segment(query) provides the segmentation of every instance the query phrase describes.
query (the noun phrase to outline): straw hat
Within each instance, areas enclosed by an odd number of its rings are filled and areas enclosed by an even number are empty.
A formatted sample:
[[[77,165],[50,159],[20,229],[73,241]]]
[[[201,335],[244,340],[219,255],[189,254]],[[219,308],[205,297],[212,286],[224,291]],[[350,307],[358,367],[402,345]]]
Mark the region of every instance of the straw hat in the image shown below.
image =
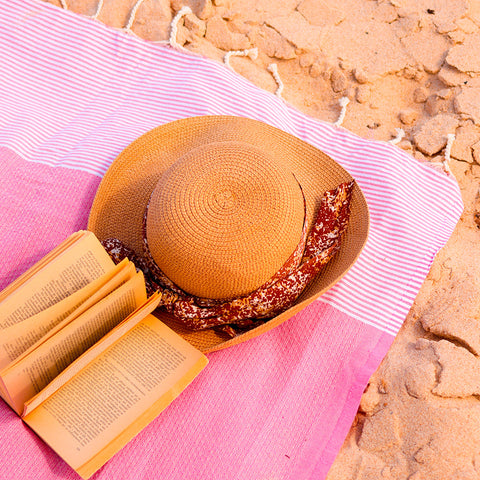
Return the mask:
[[[315,211],[324,192],[353,179],[339,164],[318,149],[292,135],[258,121],[239,117],[221,116],[202,116],[175,121],[158,127],[146,133],[123,150],[106,173],[99,187],[91,210],[88,227],[101,240],[117,238],[139,255],[143,255],[142,221],[147,208],[146,236],[152,257],[169,279],[188,293],[202,298],[229,299],[245,295],[264,284],[279,270],[301,241],[303,224],[312,225]],[[204,351],[211,351],[238,343],[270,329],[292,316],[339,280],[354,263],[366,241],[369,222],[368,208],[362,192],[356,185],[352,197],[350,220],[340,250],[289,309],[258,327],[230,340],[214,330],[191,332],[167,313],[159,311],[155,314],[196,347]]]

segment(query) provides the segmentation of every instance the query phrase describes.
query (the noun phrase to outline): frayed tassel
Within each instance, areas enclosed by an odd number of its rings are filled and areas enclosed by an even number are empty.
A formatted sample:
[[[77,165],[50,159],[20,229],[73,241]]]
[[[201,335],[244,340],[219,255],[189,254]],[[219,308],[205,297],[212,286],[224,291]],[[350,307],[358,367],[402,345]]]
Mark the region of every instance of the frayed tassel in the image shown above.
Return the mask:
[[[451,150],[456,137],[455,138],[455,134],[452,133],[447,135],[447,143],[445,149],[444,157],[443,166],[446,172],[452,175],[453,175],[449,165],[451,158]]]
[[[187,6],[183,6],[177,13],[172,20],[170,27],[170,33],[168,42],[166,41],[157,41],[151,43],[168,44],[174,48],[181,49],[185,49],[176,41],[178,30],[178,26],[179,22],[184,16],[192,13],[191,8]],[[136,14],[138,9],[144,0],[138,0],[132,9],[127,23],[123,30],[128,33],[133,34],[132,27],[135,20]],[[97,11],[93,18],[97,18],[101,8],[103,4],[103,0],[100,0],[97,9]]]
[[[258,57],[258,48],[253,48],[251,49],[232,51],[227,52],[224,57],[224,62],[227,67],[231,69],[232,69],[232,67],[230,63],[230,59],[232,56],[247,57],[247,56],[253,60],[256,60]]]
[[[397,133],[396,137],[388,141],[390,142],[387,143],[390,143],[394,145],[396,145],[401,142],[401,141],[405,136],[406,135],[404,130],[401,128],[396,128],[396,133]]]
[[[134,33],[131,29],[135,19],[136,13],[138,9],[143,2],[145,0],[138,0],[132,9],[126,26],[125,25],[124,30],[128,33]]]
[[[340,107],[341,105],[341,110],[339,116],[337,120],[334,124],[336,126],[340,126],[342,125],[346,115],[347,106],[351,100],[347,97],[341,97],[339,101]]]
[[[173,19],[171,23],[171,28],[170,32],[169,43],[171,47],[179,49],[184,49],[180,44],[178,44],[176,39],[178,31],[178,23],[185,15],[192,14],[191,8],[187,6],[183,6],[177,13]]]
[[[275,95],[280,98],[282,98],[282,94],[284,87],[284,85],[279,75],[277,66],[278,65],[273,63],[268,66],[268,70],[272,75],[276,82],[278,86],[277,90],[275,91]]]
[[[97,20],[103,6],[104,0],[99,0],[95,14],[91,17],[92,19]]]

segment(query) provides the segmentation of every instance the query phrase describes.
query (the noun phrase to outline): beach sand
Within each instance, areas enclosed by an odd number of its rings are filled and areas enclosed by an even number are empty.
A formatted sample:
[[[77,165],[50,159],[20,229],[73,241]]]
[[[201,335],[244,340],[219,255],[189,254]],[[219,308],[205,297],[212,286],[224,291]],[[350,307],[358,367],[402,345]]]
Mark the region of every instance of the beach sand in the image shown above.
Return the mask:
[[[183,5],[189,5],[194,12],[179,20],[176,41],[188,50],[222,62],[227,52],[258,48],[258,58],[230,56],[231,68],[265,90],[276,92],[279,86],[268,66],[275,63],[283,86],[282,96],[286,102],[315,118],[330,122],[336,121],[341,111],[339,100],[345,96],[349,99],[343,124],[345,128],[365,138],[389,141],[402,129],[406,135],[397,145],[420,161],[430,163],[433,168],[451,170],[460,184],[465,206],[463,216],[447,246],[440,252],[395,342],[365,391],[354,424],[328,476],[328,480],[376,479],[415,480],[471,480],[480,478],[480,199],[480,1],[469,0],[213,0],[146,0],[138,6],[134,17],[130,16],[136,0],[105,0],[98,13],[98,0],[65,0],[67,7],[74,12],[91,16],[112,27],[123,28],[130,22],[132,33],[151,41],[166,41],[169,37],[172,18]],[[455,134],[449,163],[444,163],[448,134]]]

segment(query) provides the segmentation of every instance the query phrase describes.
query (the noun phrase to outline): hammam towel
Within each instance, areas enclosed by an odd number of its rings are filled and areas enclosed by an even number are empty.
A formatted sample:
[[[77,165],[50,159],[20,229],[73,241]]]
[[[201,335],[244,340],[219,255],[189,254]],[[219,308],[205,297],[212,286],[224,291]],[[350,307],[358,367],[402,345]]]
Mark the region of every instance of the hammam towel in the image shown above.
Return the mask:
[[[232,348],[210,354],[208,367],[164,412],[91,478],[104,480],[139,479],[318,480],[325,477],[353,421],[364,388],[394,339],[437,253],[450,236],[463,208],[458,187],[454,179],[419,163],[392,144],[365,140],[341,128],[309,117],[220,64],[164,45],[155,45],[54,6],[34,0],[2,0],[0,10],[0,289],[7,285],[71,233],[86,227],[89,210],[100,180],[113,159],[138,136],[160,124],[191,116],[219,114],[243,116],[263,121],[299,137],[326,152],[353,175],[366,195],[372,219],[368,242],[356,264],[340,282],[297,316],[263,335]],[[0,479],[78,479],[77,475],[2,402],[0,406]]]

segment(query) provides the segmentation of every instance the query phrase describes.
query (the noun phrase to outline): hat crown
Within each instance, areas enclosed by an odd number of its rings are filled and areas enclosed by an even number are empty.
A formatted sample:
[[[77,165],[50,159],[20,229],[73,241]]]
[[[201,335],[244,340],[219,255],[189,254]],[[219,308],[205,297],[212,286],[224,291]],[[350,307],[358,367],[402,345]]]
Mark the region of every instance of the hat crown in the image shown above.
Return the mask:
[[[243,142],[229,141],[205,144],[190,151],[172,165],[160,178],[151,196],[148,212],[146,233],[150,251],[156,263],[171,280],[188,293],[204,298],[225,299],[246,295],[268,281],[282,266],[300,242],[304,218],[304,202],[301,188],[292,173],[262,149]]]

